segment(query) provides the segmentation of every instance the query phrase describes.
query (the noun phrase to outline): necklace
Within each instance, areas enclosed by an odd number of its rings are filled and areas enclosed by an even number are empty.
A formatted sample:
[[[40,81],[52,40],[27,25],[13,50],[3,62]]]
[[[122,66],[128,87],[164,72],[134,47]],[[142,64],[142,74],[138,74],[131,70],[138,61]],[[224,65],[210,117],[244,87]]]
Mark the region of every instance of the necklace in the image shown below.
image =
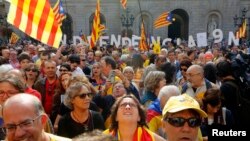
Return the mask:
[[[89,123],[89,115],[86,121],[82,122],[80,121],[74,113],[72,110],[71,114],[72,112],[71,116],[72,114],[73,119],[75,119],[77,123],[81,124],[82,126],[83,124],[84,130],[84,131],[88,131],[89,129],[88,125]]]

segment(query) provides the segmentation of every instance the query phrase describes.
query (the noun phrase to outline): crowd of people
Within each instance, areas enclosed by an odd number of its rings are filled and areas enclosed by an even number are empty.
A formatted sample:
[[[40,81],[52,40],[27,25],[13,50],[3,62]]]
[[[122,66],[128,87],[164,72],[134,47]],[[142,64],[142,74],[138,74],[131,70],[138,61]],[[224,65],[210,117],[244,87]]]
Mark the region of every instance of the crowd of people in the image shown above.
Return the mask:
[[[239,53],[247,54],[246,48],[239,46],[223,47],[219,44],[214,44],[209,48],[190,48],[183,44],[175,47],[170,41],[157,53],[152,50],[142,51],[130,46],[118,47],[110,46],[90,48],[80,43],[76,45],[62,45],[57,49],[52,49],[44,45],[28,43],[21,45],[8,45],[0,47],[0,103],[2,110],[0,117],[0,125],[3,130],[0,131],[0,137],[9,141],[20,140],[40,141],[73,140],[78,141],[88,139],[92,141],[105,140],[140,141],[176,141],[182,139],[197,141],[208,140],[211,127],[222,127],[226,129],[238,127],[250,124],[242,121],[238,113],[237,93],[239,84],[232,68],[232,60],[236,58]],[[92,140],[91,136],[97,136]]]

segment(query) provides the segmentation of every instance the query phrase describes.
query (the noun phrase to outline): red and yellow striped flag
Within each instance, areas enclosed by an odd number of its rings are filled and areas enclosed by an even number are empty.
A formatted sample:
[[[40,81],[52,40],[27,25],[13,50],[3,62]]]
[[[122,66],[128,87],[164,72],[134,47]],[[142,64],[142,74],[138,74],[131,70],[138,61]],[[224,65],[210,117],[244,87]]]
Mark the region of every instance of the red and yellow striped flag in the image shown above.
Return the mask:
[[[246,27],[247,29],[247,24],[246,19],[245,19],[242,24],[242,32],[241,30],[242,33],[241,34],[243,38],[246,37],[246,31],[247,33]]]
[[[159,16],[154,22],[154,28],[157,29],[162,27],[167,26],[171,24],[171,21],[168,20],[169,12],[165,12]]]
[[[56,19],[58,22],[59,26],[63,25],[62,24],[62,22],[66,17],[66,16],[64,12],[64,9],[63,9],[61,0],[58,0],[54,6],[53,9],[53,11],[55,15]]]
[[[7,20],[8,22],[35,39],[36,39],[47,45],[58,48],[62,37],[62,32],[55,17],[52,9],[48,0],[7,0],[10,2],[10,6]]]
[[[127,0],[120,0],[121,3],[123,8],[126,9],[127,4]]]
[[[97,0],[97,3],[95,13],[95,17],[94,15],[92,30],[90,44],[90,48],[93,48],[95,45],[99,37],[100,29],[100,4],[99,0]]]
[[[141,27],[141,36],[139,44],[139,47],[140,51],[148,51],[148,46],[145,32],[144,25],[142,22]]]

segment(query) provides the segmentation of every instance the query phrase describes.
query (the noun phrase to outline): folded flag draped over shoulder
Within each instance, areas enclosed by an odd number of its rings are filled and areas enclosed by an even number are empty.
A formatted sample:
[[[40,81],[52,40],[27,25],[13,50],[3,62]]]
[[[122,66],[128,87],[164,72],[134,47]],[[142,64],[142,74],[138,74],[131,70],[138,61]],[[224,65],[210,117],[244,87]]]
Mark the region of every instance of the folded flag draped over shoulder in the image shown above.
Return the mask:
[[[127,4],[127,0],[120,0],[121,3],[123,8],[126,9]]]
[[[48,0],[7,0],[10,2],[10,6],[7,20],[8,22],[35,39],[36,39],[47,45],[58,48],[59,47],[62,36],[62,32],[59,26],[52,9]]]
[[[62,22],[66,17],[62,4],[61,0],[58,0],[54,6],[53,9],[53,11],[55,15],[56,19],[58,22],[59,26],[63,25],[62,24]]]
[[[165,12],[159,16],[154,22],[154,28],[156,29],[166,26],[170,25],[172,22],[173,21],[172,14],[168,12]]]
[[[154,137],[153,132],[148,129],[145,127],[138,127],[135,132],[133,137],[133,141],[155,141]],[[107,134],[108,134],[112,136],[117,140],[121,140],[120,137],[119,131],[113,130],[112,131],[108,129],[106,130],[102,133]]]
[[[90,44],[90,48],[93,48],[95,45],[100,35],[100,4],[99,0],[97,0],[97,3],[94,17],[93,22],[91,37]]]

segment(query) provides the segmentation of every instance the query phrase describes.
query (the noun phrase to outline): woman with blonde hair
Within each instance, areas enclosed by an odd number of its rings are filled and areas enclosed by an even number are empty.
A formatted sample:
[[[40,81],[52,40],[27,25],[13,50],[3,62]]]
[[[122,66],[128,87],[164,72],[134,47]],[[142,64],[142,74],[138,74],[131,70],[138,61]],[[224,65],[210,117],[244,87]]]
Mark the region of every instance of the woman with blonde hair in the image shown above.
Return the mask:
[[[94,86],[97,91],[100,92],[103,88],[104,90],[105,82],[106,84],[106,79],[103,75],[101,71],[102,70],[101,68],[101,64],[99,62],[95,62],[97,63],[94,63],[91,69],[91,75],[89,79],[90,83]]]

